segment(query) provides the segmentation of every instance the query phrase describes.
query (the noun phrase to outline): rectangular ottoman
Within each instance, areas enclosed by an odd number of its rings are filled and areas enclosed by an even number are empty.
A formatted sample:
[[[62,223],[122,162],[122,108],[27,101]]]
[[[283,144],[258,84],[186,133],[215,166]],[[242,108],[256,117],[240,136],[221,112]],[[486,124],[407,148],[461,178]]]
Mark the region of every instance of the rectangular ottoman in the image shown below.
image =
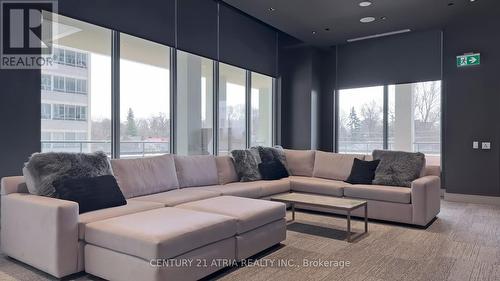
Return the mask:
[[[282,203],[263,200],[229,196],[222,196],[183,204],[174,207],[176,208],[193,210],[212,213],[236,218],[236,231],[236,258],[239,260],[250,257],[286,239],[286,206]]]
[[[221,263],[212,263],[212,261],[235,259],[235,246],[236,222],[234,218],[221,215],[177,208],[162,208],[109,219],[88,224],[85,231],[85,239],[88,244],[85,247],[85,268],[88,273],[110,280],[196,280],[204,277],[224,267]]]

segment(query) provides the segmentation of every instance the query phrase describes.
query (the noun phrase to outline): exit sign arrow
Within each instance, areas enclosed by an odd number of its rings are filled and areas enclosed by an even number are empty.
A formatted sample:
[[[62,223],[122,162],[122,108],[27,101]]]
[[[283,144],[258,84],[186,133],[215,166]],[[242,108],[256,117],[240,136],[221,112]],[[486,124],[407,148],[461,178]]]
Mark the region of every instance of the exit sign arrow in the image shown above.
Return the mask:
[[[477,54],[469,54],[458,56],[457,57],[457,62],[456,60],[457,66],[458,67],[463,67],[476,65],[480,65],[480,55],[479,53]]]

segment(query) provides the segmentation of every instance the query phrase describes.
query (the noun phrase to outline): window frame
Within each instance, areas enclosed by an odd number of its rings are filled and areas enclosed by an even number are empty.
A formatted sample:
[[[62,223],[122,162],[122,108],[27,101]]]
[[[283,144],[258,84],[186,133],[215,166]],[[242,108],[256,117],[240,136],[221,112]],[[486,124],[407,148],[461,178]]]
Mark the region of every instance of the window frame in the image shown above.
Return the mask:
[[[272,78],[272,110],[269,122],[272,129],[272,145],[276,144],[277,134],[276,128],[281,125],[276,123],[277,118],[276,98],[277,92],[276,77],[253,71],[215,59],[211,59],[213,67],[212,83],[213,87],[212,99],[213,111],[213,124],[212,128],[213,142],[213,155],[219,154],[219,97],[219,64],[223,63],[243,70],[245,74],[245,148],[250,147],[252,130],[251,120],[251,92],[252,86],[251,77],[253,72]],[[111,158],[120,158],[119,148],[120,138],[120,102],[120,91],[119,87],[120,75],[120,32],[113,29],[105,28],[110,31],[111,47],[111,83],[112,87],[111,94]],[[171,107],[169,119],[171,126],[170,134],[171,154],[175,154],[175,141],[177,131],[175,127],[177,115],[177,106],[176,102],[177,90],[177,63],[176,52],[180,51],[199,56],[199,55],[157,42],[139,37],[139,38],[169,47],[170,73],[171,96],[170,103]],[[51,81],[51,91],[79,94],[88,94],[90,90],[88,80],[58,75],[50,75]],[[52,55],[54,62],[59,64],[85,68],[89,68],[89,54],[68,48],[56,46]],[[89,121],[89,111],[86,106],[70,105],[56,103],[51,105],[51,120],[68,120],[71,114],[70,120],[83,121]],[[74,85],[74,89],[68,89],[68,80],[70,85]],[[117,149],[112,147],[117,145]]]

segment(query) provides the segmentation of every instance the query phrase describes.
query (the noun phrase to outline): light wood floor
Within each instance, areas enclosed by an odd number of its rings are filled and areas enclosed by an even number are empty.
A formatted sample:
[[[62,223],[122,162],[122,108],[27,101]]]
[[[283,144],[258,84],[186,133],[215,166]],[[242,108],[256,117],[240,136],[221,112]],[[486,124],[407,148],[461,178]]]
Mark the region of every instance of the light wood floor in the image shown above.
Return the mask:
[[[286,240],[281,247],[277,247],[260,256],[259,263],[252,266],[235,268],[221,272],[211,278],[221,280],[287,280],[337,280],[362,281],[403,280],[413,281],[422,280],[459,280],[496,281],[500,280],[500,207],[483,205],[457,203],[442,201],[442,208],[437,220],[425,230],[401,225],[379,222],[370,222],[369,234],[352,243],[344,242],[345,233],[341,231],[345,226],[345,218],[313,213],[297,212],[296,222],[290,225]],[[9,258],[0,256],[0,280],[51,280],[50,276]],[[303,266],[303,261],[320,261],[329,261],[332,266],[320,267],[311,267]],[[86,275],[74,276],[75,280],[99,280],[98,278]],[[287,261],[289,266],[263,266],[272,262]],[[354,221],[353,229],[361,231],[363,225],[361,221]],[[351,266],[333,266],[335,261],[349,262]]]

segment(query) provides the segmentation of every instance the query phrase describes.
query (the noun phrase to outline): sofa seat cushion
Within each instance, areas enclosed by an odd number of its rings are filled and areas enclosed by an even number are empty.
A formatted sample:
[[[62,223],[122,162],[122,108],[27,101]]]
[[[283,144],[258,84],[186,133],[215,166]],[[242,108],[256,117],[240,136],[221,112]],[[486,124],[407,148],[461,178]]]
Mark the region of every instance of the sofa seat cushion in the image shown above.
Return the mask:
[[[344,187],[351,185],[342,181],[324,179],[320,178],[302,177],[298,177],[294,176],[290,178],[290,186],[292,191],[310,193],[325,195],[341,197],[344,195]]]
[[[166,259],[172,258],[197,248],[234,236],[236,232],[236,222],[234,218],[216,214],[177,208],[171,208],[167,207],[91,223],[87,225],[85,235],[87,243],[144,259],[148,261],[159,258]]]
[[[222,194],[216,190],[208,190],[201,187],[192,187],[194,188],[181,189],[173,190],[156,194],[148,195],[146,196],[136,197],[130,200],[144,201],[155,202],[160,203],[168,207],[176,205],[193,201],[205,199],[218,196]]]
[[[218,190],[222,195],[235,196],[250,198],[260,198],[262,190],[262,185],[261,181],[256,181],[252,182],[236,182],[217,187],[210,187],[205,189],[210,190]]]
[[[237,233],[241,234],[259,227],[271,222],[282,219],[286,216],[286,209],[285,204],[278,202],[229,196],[222,196],[188,203],[179,205],[175,208],[180,208],[218,214],[235,218],[237,223]]]
[[[279,180],[265,181],[260,181],[262,188],[261,192],[260,197],[263,197],[291,191],[290,190],[290,181],[288,177]]]
[[[344,187],[344,195],[347,197],[363,199],[368,199],[382,201],[407,204],[411,203],[411,189],[406,187],[383,186],[379,185],[353,185]]]
[[[84,213],[79,215],[78,220],[79,221],[78,226],[79,239],[84,241],[85,237],[85,229],[87,224],[106,219],[135,213],[164,207],[164,205],[159,203],[129,200],[128,199],[126,205],[98,210]]]
[[[177,176],[179,183],[180,188],[202,186],[216,185],[219,183],[217,167],[215,157],[211,155],[181,156],[177,155],[174,157],[175,161],[175,165],[177,172]]]

